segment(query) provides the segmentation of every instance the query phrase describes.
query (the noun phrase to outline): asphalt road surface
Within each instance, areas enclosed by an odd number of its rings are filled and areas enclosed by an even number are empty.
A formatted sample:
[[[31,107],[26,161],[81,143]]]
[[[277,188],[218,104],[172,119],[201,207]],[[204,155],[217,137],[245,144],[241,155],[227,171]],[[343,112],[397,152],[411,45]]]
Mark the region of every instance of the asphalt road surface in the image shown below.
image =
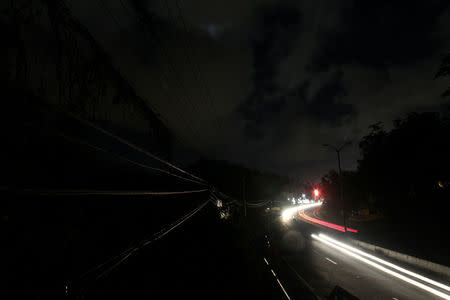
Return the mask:
[[[320,241],[311,238],[311,234],[325,233],[330,236],[330,232],[302,221],[300,222],[290,222],[285,227],[286,231],[297,240],[296,250],[288,253],[283,253],[282,258],[288,267],[295,271],[299,279],[298,284],[306,284],[312,289],[315,294],[321,298],[325,298],[331,293],[335,286],[339,286],[360,299],[443,299],[426,291],[371,266],[335,249]],[[291,286],[286,286],[287,293],[294,288]],[[450,294],[439,288],[437,290]],[[441,282],[447,285],[449,283]]]

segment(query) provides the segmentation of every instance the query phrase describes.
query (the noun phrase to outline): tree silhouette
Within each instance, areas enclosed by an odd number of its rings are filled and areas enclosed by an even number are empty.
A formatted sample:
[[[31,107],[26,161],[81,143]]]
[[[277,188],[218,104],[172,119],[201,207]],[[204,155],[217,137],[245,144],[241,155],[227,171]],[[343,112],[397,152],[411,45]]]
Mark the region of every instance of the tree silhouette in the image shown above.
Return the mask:
[[[369,126],[370,131],[360,142],[361,158],[358,162],[357,172],[343,172],[344,188],[344,196],[346,204],[354,207],[363,206],[371,208],[374,204],[389,214],[399,216],[405,216],[422,213],[423,199],[433,199],[437,203],[445,201],[449,194],[449,190],[446,184],[450,178],[450,159],[448,155],[450,151],[450,130],[449,121],[441,117],[438,113],[428,112],[424,113],[412,113],[401,119],[394,120],[392,130],[385,130],[380,122]],[[337,187],[337,177],[335,172],[330,172],[321,181],[328,199],[333,202],[332,206],[341,207],[335,194]]]
[[[443,58],[443,59],[440,67],[438,71],[435,76],[435,78],[442,77],[450,77],[450,54]],[[450,87],[440,95],[443,97],[447,97],[450,96]]]

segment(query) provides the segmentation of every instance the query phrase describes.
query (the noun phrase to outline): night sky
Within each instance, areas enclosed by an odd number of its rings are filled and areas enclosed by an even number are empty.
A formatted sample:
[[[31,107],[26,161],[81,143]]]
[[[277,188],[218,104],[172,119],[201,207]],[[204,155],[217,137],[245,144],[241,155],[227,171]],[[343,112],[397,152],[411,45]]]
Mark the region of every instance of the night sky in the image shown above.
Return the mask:
[[[343,153],[343,169],[354,169],[359,155],[358,139],[369,132],[367,126],[381,120],[389,128],[393,120],[413,111],[440,111],[445,101],[440,95],[448,87],[448,81],[433,78],[443,57],[450,52],[450,1],[350,1],[247,1],[243,0],[217,1],[198,0],[190,1],[140,1],[114,0],[72,1],[68,2],[74,14],[84,24],[112,56],[117,67],[180,140],[202,154],[214,159],[224,159],[261,169],[315,180],[331,168],[336,168],[335,154],[322,148],[323,143],[338,144],[351,139],[354,144]]]

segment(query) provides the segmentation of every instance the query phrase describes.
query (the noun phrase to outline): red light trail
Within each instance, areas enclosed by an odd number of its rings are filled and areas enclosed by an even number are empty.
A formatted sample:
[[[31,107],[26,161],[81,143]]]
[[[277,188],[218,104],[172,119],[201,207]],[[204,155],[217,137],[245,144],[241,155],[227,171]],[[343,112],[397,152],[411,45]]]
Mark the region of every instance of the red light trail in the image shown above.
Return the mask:
[[[304,210],[300,210],[302,211],[299,211],[299,216],[304,219],[314,223],[317,224],[343,232],[345,232],[346,231],[344,226],[342,226],[324,221],[316,218],[311,217],[307,215],[306,215]],[[347,227],[347,231],[353,232],[357,234],[358,230]]]

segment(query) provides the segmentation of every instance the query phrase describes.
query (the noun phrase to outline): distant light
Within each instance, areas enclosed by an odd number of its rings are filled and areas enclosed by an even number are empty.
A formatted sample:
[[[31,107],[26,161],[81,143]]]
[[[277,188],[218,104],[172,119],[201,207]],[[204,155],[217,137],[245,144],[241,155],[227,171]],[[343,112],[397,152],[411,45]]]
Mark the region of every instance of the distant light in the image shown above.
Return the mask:
[[[297,206],[285,209],[282,213],[282,218],[283,222],[287,222],[293,218],[297,213],[299,210],[303,210],[317,206],[321,205],[323,203],[319,202],[317,203],[302,205]]]
[[[318,189],[314,189],[314,195],[317,197],[319,194],[319,190]]]
[[[302,198],[306,198],[306,196],[303,192],[302,197]]]
[[[220,214],[220,218],[223,219],[228,219],[230,215],[228,211],[221,211]]]

